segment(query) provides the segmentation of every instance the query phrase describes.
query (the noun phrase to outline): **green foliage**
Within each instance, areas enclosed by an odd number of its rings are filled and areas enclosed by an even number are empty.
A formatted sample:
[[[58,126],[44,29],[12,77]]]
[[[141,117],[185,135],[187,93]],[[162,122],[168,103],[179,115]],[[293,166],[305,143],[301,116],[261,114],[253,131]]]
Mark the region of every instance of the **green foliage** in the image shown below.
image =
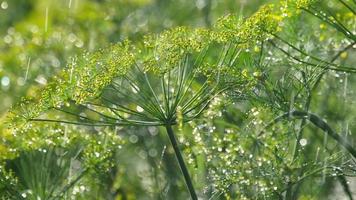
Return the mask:
[[[1,141],[0,194],[7,198],[22,199],[26,195],[33,199],[148,199],[186,199],[189,193],[191,198],[216,199],[324,199],[331,196],[331,189],[337,182],[347,198],[351,199],[355,174],[354,122],[354,92],[355,32],[355,2],[343,0],[324,1],[282,0],[273,4],[266,4],[248,18],[235,14],[224,15],[210,26],[209,13],[204,17],[206,26],[198,28],[175,26],[159,33],[135,33],[125,40],[108,46],[111,34],[115,32],[114,23],[125,19],[126,15],[110,14],[108,22],[102,22],[103,14],[95,12],[114,6],[115,2],[101,4],[93,2],[82,8],[89,11],[77,16],[76,21],[86,26],[85,19],[111,33],[103,33],[101,49],[95,51],[91,48],[68,59],[66,66],[45,86],[29,92],[20,103],[7,114],[6,121],[9,126],[1,127]],[[160,8],[168,2],[161,1],[118,1],[117,5],[136,7],[151,5]],[[204,3],[203,9],[210,9],[215,1],[197,1],[197,7]],[[43,36],[59,33],[50,26]],[[17,62],[12,53],[8,55],[10,62]],[[50,18],[61,20],[66,17],[59,15]],[[33,52],[44,51],[40,45]],[[167,136],[159,134],[166,130]],[[17,53],[16,48],[7,47]],[[79,39],[74,45],[80,45]],[[67,50],[72,53],[79,50]]]

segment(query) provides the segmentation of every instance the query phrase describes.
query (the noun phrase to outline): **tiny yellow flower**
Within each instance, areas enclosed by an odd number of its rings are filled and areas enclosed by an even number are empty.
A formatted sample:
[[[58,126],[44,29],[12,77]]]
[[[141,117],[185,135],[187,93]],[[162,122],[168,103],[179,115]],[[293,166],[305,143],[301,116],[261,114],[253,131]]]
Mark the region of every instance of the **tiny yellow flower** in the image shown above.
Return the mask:
[[[253,73],[253,76],[257,78],[261,77],[261,75],[262,75],[260,71],[257,71]]]
[[[325,40],[325,36],[323,35],[322,35],[319,37],[319,41],[324,41]]]
[[[242,74],[244,77],[248,77],[248,71],[245,69],[242,70]]]
[[[254,47],[254,52],[258,52],[257,53],[261,51],[259,47],[257,46]]]
[[[319,27],[321,28],[319,29],[326,29],[326,25],[322,23],[321,23]]]
[[[342,59],[346,59],[348,55],[348,53],[346,52],[344,52],[340,54],[340,56]]]

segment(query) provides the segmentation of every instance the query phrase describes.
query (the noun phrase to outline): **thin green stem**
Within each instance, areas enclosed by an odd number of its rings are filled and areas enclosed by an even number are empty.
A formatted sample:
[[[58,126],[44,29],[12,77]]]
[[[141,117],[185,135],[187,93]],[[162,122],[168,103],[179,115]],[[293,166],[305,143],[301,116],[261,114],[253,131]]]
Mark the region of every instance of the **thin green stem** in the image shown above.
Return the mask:
[[[86,169],[81,172],[80,173],[77,177],[63,188],[58,194],[59,195],[57,195],[52,198],[51,199],[55,200],[61,198],[63,195],[64,194],[71,188],[79,181],[88,173],[89,169],[88,168]]]
[[[331,69],[331,70],[347,72],[354,73],[356,72],[356,68],[348,67],[341,66],[331,62],[326,61],[314,56],[307,53],[298,48],[287,41],[278,36],[274,34],[275,37],[279,40],[287,45],[293,49],[306,56],[320,63],[321,64],[318,64],[307,62],[291,54],[271,41],[269,41],[272,45],[284,53],[288,56],[297,61],[301,63],[317,67],[325,69]]]
[[[356,15],[356,11],[345,2],[343,0],[339,0],[339,2],[340,2],[346,7],[355,15]]]
[[[345,193],[349,199],[349,200],[353,200],[354,199],[348,183],[346,177],[343,175],[341,175],[337,177],[339,182],[343,188],[343,189]]]
[[[294,160],[298,157],[299,149],[299,141],[301,140],[303,133],[303,128],[305,125],[307,121],[304,117],[299,127],[299,129],[297,133],[297,138],[294,151],[293,154],[293,160]],[[304,110],[307,112],[309,111],[310,105],[312,98],[312,96],[310,88],[307,82],[306,76],[304,72],[302,74],[305,86],[307,90],[307,98],[304,106]]]
[[[264,130],[265,129],[282,120],[286,118],[292,118],[290,117],[306,119],[313,123],[315,126],[319,128],[325,132],[337,142],[342,146],[355,158],[356,158],[356,151],[348,141],[338,134],[323,120],[318,116],[312,113],[303,111],[291,111],[283,114],[274,119],[274,120],[265,126]],[[262,132],[258,135],[260,136],[265,132]]]
[[[333,62],[339,58],[343,52],[345,52],[351,48],[356,44],[356,42],[353,42],[351,43],[341,50],[332,58],[330,62],[332,63]],[[317,77],[317,79],[314,84],[311,90],[314,91],[316,89],[320,82],[323,77],[323,76],[327,71],[327,69],[324,69],[321,74]]]
[[[198,199],[190,176],[179,148],[178,145],[174,132],[171,125],[166,125],[166,130],[173,148],[177,159],[181,170],[183,174],[185,181],[186,185],[188,189],[192,200],[196,200]]]

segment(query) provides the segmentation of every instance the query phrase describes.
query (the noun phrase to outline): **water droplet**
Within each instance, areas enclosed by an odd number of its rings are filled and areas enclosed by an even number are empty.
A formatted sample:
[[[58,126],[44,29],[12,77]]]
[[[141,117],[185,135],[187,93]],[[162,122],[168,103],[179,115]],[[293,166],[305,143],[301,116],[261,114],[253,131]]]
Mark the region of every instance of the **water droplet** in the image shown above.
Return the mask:
[[[148,127],[148,129],[149,133],[153,136],[157,135],[158,131],[158,129],[156,127],[152,126],[153,127]]]
[[[138,87],[136,86],[132,87],[134,86],[131,87],[132,92],[136,94],[140,91]]]
[[[36,77],[35,81],[40,84],[45,85],[47,84],[47,80],[44,76],[40,75]]]
[[[145,151],[141,150],[141,152],[140,150],[138,154],[142,159],[146,159],[147,157],[147,153]]]
[[[131,135],[129,138],[129,141],[132,143],[137,143],[138,139],[139,138],[135,135]]]
[[[156,149],[150,149],[148,153],[150,155],[148,156],[154,157],[158,156],[156,155],[158,154]]]
[[[6,35],[4,38],[4,42],[7,44],[10,44],[12,41],[12,37],[10,35]]]
[[[74,33],[70,33],[68,36],[68,38],[67,38],[70,43],[74,43],[76,41],[77,37]]]
[[[3,1],[1,4],[1,8],[5,10],[6,9],[8,8],[8,4],[7,1]]]
[[[160,159],[158,167],[159,169],[161,167],[163,158],[166,150],[166,146],[165,144],[161,153]]]
[[[1,85],[4,87],[8,87],[10,84],[10,78],[6,76],[4,76],[1,80]]]
[[[138,106],[137,105],[136,110],[139,112],[143,112],[144,110],[142,107]]]
[[[28,75],[31,62],[31,57],[28,58],[28,59],[26,71],[25,76],[25,80],[24,81],[26,82],[28,78]]]
[[[75,44],[76,47],[81,48],[84,46],[84,42],[82,40],[78,40]]]
[[[46,7],[45,14],[45,32],[47,32],[48,28],[48,7]]]
[[[204,8],[206,6],[206,2],[203,0],[197,0],[196,3],[196,7],[200,10]]]
[[[306,146],[307,144],[307,140],[303,138],[303,140],[302,138],[299,142],[301,146]]]

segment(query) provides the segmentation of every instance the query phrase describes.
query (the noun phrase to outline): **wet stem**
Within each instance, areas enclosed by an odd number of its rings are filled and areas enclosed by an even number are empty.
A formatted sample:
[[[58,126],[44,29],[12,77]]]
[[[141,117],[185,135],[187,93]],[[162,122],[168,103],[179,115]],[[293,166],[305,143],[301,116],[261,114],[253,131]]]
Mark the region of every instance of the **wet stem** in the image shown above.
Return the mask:
[[[196,200],[198,199],[195,191],[194,188],[189,172],[186,166],[178,145],[177,140],[174,134],[174,132],[171,125],[166,125],[165,127],[171,143],[173,148],[179,165],[184,177],[186,185],[188,189],[192,200]]]

